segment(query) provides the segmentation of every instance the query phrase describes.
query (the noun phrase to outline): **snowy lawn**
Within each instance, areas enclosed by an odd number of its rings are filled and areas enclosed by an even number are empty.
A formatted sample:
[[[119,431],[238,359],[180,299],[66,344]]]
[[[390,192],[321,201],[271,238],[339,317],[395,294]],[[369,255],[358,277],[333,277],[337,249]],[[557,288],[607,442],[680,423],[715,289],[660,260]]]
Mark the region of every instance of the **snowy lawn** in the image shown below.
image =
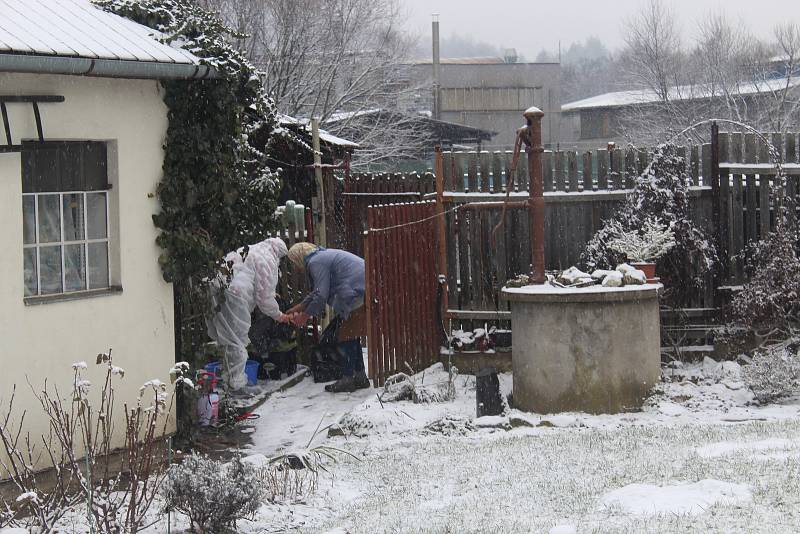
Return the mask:
[[[641,412],[598,416],[582,414],[536,415],[511,410],[509,416],[475,419],[474,377],[457,376],[455,401],[419,405],[408,401],[380,404],[373,389],[350,394],[329,394],[308,378],[288,391],[272,396],[258,411],[260,418],[233,431],[244,432],[250,442],[239,451],[257,463],[279,452],[305,447],[321,419],[324,426],[338,421],[347,436],[328,437],[323,431],[314,441],[351,451],[359,460],[343,455],[320,478],[317,492],[296,502],[265,503],[252,521],[239,521],[238,534],[284,532],[344,534],[369,533],[452,533],[697,532],[800,532],[800,403],[798,399],[762,406],[753,403],[753,395],[742,382],[738,365],[707,360],[700,364],[664,370],[664,379]],[[79,510],[65,521],[69,532],[88,532]],[[447,380],[447,374],[435,367],[425,371],[425,385],[432,386]],[[156,523],[144,532],[151,534],[167,532],[166,521],[153,510]],[[172,516],[172,532],[183,532],[187,525],[185,517]],[[511,375],[501,375],[501,389],[511,391]]]
[[[380,405],[372,389],[352,395],[328,395],[308,379],[295,390],[269,400],[262,408],[251,451],[269,455],[281,449],[302,446],[323,414],[327,423],[340,419],[350,436],[329,438],[328,443],[355,453],[362,461],[343,458],[331,468],[333,477],[322,482],[318,493],[299,506],[265,507],[257,522],[241,526],[243,532],[271,532],[295,527],[300,532],[398,533],[531,532],[566,532],[705,532],[712,531],[795,532],[800,530],[800,405],[795,401],[765,406],[752,405],[752,394],[740,381],[738,365],[707,360],[702,364],[665,370],[665,379],[642,412],[609,416],[574,414],[543,416],[511,411],[511,418],[486,418],[475,420],[474,378],[458,377],[458,396],[454,402],[424,405],[403,402]],[[428,370],[426,384],[446,379],[445,373]],[[503,375],[500,384],[507,392],[511,387],[511,376]],[[296,431],[287,436],[287,424]]]

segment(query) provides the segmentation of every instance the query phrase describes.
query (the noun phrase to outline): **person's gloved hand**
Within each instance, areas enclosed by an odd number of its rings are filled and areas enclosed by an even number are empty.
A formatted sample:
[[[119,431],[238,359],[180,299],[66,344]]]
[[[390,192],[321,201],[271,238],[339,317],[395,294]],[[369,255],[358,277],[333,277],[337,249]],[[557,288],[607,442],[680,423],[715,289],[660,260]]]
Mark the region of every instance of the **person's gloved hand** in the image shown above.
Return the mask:
[[[307,323],[310,317],[307,313],[303,312],[299,312],[291,315],[291,321],[296,327],[301,327]]]

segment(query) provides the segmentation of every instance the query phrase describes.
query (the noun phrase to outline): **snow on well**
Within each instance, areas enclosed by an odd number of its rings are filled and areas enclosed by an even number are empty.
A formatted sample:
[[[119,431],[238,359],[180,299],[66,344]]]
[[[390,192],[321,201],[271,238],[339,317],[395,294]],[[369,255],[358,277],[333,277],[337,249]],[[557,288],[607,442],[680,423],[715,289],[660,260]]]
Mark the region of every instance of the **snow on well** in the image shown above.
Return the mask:
[[[605,494],[601,499],[601,505],[611,508],[618,507],[631,514],[644,515],[661,514],[696,515],[704,513],[712,506],[718,504],[735,505],[749,503],[752,499],[752,494],[748,486],[710,479],[706,479],[695,483],[666,486],[659,486],[647,484],[631,484]]]

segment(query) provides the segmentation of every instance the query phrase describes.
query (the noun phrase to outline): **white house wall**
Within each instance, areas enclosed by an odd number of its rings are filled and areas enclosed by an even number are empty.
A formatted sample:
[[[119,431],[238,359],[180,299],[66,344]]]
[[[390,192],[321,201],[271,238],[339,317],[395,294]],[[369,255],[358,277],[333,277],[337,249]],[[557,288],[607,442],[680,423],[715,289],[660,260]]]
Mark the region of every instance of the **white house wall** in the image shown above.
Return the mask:
[[[0,154],[0,274],[0,398],[5,404],[15,383],[17,387],[17,411],[27,410],[28,427],[33,433],[46,431],[46,423],[27,383],[39,387],[45,380],[69,392],[73,362],[85,361],[89,364],[88,375],[95,389],[100,387],[103,375],[93,361],[98,353],[113,348],[114,363],[127,371],[117,390],[117,408],[121,414],[123,402],[133,402],[143,382],[157,378],[168,383],[168,372],[174,361],[173,299],[171,286],[163,281],[157,261],[159,250],[155,242],[157,232],[150,217],[160,209],[153,195],[162,174],[163,145],[167,124],[167,113],[157,81],[119,80],[67,76],[0,73],[0,95],[64,95],[64,103],[39,104],[46,140],[87,140],[108,141],[111,221],[112,283],[119,283],[123,291],[90,298],[30,305],[23,300],[23,235],[21,161],[20,154]],[[8,104],[14,142],[38,137],[30,104]],[[6,141],[0,130],[0,144]]]

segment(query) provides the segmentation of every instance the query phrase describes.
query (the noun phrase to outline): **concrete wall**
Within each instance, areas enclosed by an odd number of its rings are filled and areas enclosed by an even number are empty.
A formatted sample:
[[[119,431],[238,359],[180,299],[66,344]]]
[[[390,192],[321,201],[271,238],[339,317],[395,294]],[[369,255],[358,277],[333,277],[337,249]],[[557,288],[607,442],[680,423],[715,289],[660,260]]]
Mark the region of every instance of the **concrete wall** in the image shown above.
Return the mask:
[[[0,95],[64,95],[66,102],[40,105],[46,140],[87,140],[108,141],[110,191],[112,284],[121,286],[121,291],[88,298],[31,305],[23,301],[23,228],[20,154],[0,154],[0,198],[4,207],[0,212],[0,272],[4,273],[0,281],[0,366],[0,400],[7,402],[13,385],[17,386],[16,412],[27,410],[28,428],[34,433],[46,430],[46,422],[27,384],[39,387],[45,379],[65,392],[70,390],[73,362],[86,361],[89,365],[87,376],[98,389],[103,375],[93,361],[98,353],[113,348],[114,363],[127,371],[117,390],[116,405],[120,416],[123,403],[134,400],[142,383],[155,378],[168,382],[168,372],[174,362],[173,300],[171,286],[163,281],[157,261],[156,230],[150,216],[160,208],[152,195],[162,175],[163,145],[167,124],[167,113],[157,81],[119,80],[65,76],[0,73]],[[36,139],[36,129],[30,104],[10,104],[8,108],[14,141]]]
[[[503,294],[512,304],[514,406],[519,409],[539,413],[555,413],[569,411],[581,411],[589,413],[615,413],[639,408],[648,391],[660,378],[660,324],[656,285],[623,287],[613,292],[600,289],[571,290],[570,295],[544,290],[540,295],[519,293]]]
[[[440,119],[498,132],[497,136],[490,142],[483,145],[484,149],[512,149],[515,139],[516,129],[525,124],[521,113],[534,104],[546,113],[543,123],[543,142],[548,145],[557,143],[560,136],[560,95],[561,69],[559,64],[547,63],[448,64],[441,64],[442,111]],[[413,77],[420,82],[432,80],[432,64],[413,65]]]

